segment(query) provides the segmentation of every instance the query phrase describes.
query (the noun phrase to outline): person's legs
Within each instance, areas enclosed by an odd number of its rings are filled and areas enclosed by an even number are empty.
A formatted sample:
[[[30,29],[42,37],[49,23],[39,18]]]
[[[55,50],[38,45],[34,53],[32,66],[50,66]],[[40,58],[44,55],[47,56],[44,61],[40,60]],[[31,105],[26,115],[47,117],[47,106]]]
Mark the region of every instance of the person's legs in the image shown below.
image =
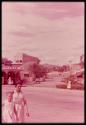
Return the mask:
[[[18,123],[24,123],[24,107],[23,106],[19,106],[18,115],[19,120]]]
[[[20,119],[21,123],[24,123],[24,107],[22,106],[20,115]]]

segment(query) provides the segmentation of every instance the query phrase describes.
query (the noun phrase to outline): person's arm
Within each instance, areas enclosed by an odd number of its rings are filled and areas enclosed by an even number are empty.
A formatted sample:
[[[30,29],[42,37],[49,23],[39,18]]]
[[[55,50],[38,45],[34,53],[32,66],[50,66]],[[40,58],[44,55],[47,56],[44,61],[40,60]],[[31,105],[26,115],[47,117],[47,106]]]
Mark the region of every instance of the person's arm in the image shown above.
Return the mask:
[[[26,115],[29,116],[28,106],[27,102],[25,98],[23,98],[24,100],[24,104],[26,107]]]
[[[6,104],[2,103],[2,107]]]
[[[3,103],[2,101],[2,107],[4,107],[6,102],[6,99]]]

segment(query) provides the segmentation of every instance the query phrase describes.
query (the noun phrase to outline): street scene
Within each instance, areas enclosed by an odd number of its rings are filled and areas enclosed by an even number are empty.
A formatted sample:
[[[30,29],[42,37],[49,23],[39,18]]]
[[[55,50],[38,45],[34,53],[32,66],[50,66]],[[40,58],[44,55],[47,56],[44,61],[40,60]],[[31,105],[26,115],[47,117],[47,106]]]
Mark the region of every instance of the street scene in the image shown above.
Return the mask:
[[[40,2],[34,3],[36,2],[27,2],[27,4],[24,2],[2,2],[2,77],[1,75],[2,81],[1,85],[2,87],[2,105],[1,109],[2,123],[84,123],[84,76],[84,31],[84,2]]]
[[[23,90],[27,99],[28,99],[28,106],[30,115],[29,117],[25,116],[25,122],[28,123],[83,123],[84,121],[84,93],[83,91],[73,90],[68,90],[52,88],[39,87],[33,86],[35,87],[28,86],[27,87],[23,87]],[[3,100],[6,98],[6,95],[8,91],[12,88],[13,91],[14,87],[13,87],[9,85],[10,86],[4,86],[2,90]]]

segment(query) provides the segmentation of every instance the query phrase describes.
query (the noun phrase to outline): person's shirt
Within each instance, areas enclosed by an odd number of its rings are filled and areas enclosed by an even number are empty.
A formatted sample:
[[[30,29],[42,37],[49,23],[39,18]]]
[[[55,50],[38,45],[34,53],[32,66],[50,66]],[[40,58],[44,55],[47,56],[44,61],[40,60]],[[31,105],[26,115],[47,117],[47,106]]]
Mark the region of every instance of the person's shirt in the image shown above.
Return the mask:
[[[22,91],[18,93],[16,90],[14,90],[13,99],[14,104],[23,105],[24,105],[24,96]]]

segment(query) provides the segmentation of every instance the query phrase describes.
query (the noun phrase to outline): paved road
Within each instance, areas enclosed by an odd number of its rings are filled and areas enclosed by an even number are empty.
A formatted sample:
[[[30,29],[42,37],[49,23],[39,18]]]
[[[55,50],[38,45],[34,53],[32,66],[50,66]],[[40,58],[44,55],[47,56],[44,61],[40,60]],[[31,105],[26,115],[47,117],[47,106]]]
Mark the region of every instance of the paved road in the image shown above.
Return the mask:
[[[23,90],[28,101],[28,105],[30,114],[30,118],[26,117],[26,120],[24,121],[31,123],[63,123],[71,123],[76,122],[74,123],[80,122],[84,122],[84,93],[83,91],[71,90],[67,90],[54,88],[36,87],[31,87],[27,86],[29,87],[23,87],[22,90]],[[4,100],[6,98],[6,94],[8,90],[15,89],[13,88],[15,87],[7,85],[9,86],[3,86],[2,89],[2,100]]]

